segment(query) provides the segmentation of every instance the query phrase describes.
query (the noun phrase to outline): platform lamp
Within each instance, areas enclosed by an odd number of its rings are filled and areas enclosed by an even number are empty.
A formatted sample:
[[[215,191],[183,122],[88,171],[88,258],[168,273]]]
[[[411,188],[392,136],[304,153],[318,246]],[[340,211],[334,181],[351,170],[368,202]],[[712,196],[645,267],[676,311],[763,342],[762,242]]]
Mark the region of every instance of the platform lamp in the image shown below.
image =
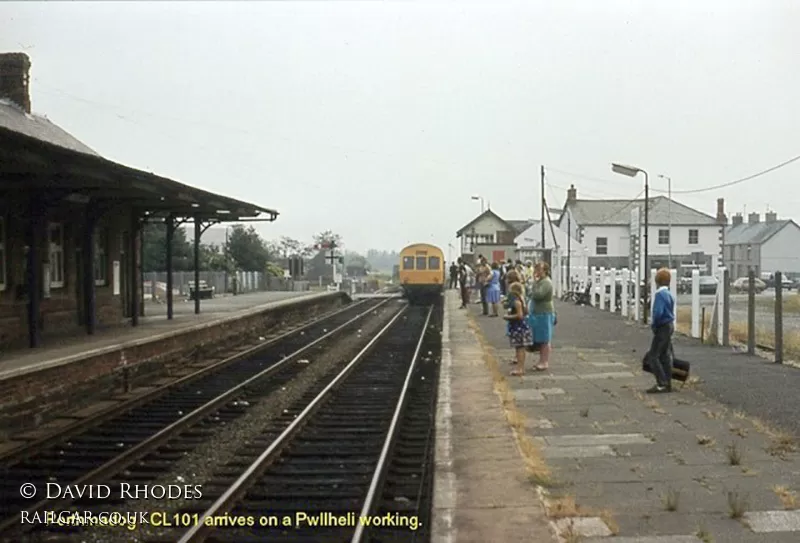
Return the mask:
[[[471,196],[472,201],[473,200],[480,200],[481,204],[481,211],[483,214],[484,210],[484,200],[482,196],[478,195],[475,195]]]
[[[649,237],[648,233],[649,229],[649,178],[647,172],[640,168],[616,163],[612,163],[612,171],[629,177],[636,177],[639,173],[643,173],[645,178],[645,192],[644,215],[644,260],[640,268],[639,278],[640,284],[644,284],[646,290],[650,284],[643,280],[649,273]],[[647,325],[647,316],[648,312],[646,308],[643,308],[642,315],[643,323]]]

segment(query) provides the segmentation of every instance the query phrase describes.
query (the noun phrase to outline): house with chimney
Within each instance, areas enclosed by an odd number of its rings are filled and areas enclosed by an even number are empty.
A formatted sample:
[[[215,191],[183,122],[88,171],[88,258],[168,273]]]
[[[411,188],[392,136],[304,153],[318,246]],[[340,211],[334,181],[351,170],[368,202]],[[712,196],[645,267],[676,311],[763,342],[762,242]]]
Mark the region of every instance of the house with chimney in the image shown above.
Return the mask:
[[[563,211],[557,224],[588,250],[588,266],[614,268],[635,267],[636,261],[635,256],[642,246],[637,244],[637,236],[644,244],[644,199],[625,200],[607,199],[580,199],[574,184],[569,188]],[[709,215],[663,196],[649,198],[649,219],[648,238],[650,268],[657,268],[670,265],[677,269],[682,265],[697,264],[708,273],[714,272],[721,263],[723,239],[726,222],[723,199],[717,201],[717,216]]]
[[[197,243],[204,227],[216,222],[245,221],[263,214],[273,221],[278,212],[213,193],[108,160],[45,117],[32,113],[29,89],[31,61],[25,53],[0,53],[0,353],[20,346],[38,347],[51,338],[94,333],[97,326],[137,325],[139,317],[144,315],[141,276],[141,230],[146,221],[166,222],[168,239],[179,223],[194,222]],[[168,296],[167,318],[172,318],[172,297]],[[165,248],[169,272],[171,268],[171,252]]]
[[[724,255],[732,279],[747,277],[751,266],[757,275],[768,275],[778,271],[793,278],[800,278],[800,226],[792,219],[779,219],[776,212],[767,212],[762,220],[759,213],[749,213],[746,223],[741,213],[733,215],[730,226],[726,228],[725,236]]]
[[[505,220],[491,209],[487,209],[456,232],[456,237],[460,239],[460,255],[469,264],[473,264],[479,255],[486,257],[489,261],[504,261],[516,258],[516,250],[515,239],[534,221],[526,220]]]

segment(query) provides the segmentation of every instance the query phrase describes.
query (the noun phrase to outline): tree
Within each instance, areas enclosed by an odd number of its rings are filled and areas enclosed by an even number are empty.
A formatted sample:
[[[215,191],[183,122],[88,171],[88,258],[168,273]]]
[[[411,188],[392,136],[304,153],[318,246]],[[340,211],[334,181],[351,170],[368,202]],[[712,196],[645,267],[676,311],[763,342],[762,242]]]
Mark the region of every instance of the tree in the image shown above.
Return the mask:
[[[228,240],[228,250],[230,257],[239,269],[246,271],[257,271],[262,272],[266,271],[269,255],[267,245],[252,226],[246,229],[243,225],[239,224],[232,226],[231,228]]]
[[[224,253],[220,247],[214,244],[201,244],[200,249],[200,270],[217,271],[226,271],[229,265],[229,263]],[[233,271],[231,269],[227,271]]]
[[[142,264],[144,272],[161,272],[166,271],[166,223],[146,223],[142,231],[143,243]],[[175,228],[172,243],[172,262],[174,271],[187,271],[194,269],[193,250],[193,241],[187,240],[186,230],[182,228]]]
[[[291,256],[297,255],[301,253],[302,246],[301,242],[292,238],[283,235],[277,243],[279,249],[279,253],[282,258],[285,259]]]

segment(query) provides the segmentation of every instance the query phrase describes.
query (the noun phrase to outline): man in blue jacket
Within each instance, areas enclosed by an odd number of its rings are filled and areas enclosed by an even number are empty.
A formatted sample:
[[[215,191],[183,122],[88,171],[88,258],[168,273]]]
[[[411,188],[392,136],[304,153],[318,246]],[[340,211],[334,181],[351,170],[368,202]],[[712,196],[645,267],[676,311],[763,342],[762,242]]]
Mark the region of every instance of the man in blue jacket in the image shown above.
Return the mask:
[[[648,393],[666,393],[671,392],[672,362],[672,336],[674,332],[676,302],[669,288],[671,276],[669,269],[663,268],[657,272],[655,280],[657,288],[654,298],[651,325],[652,330],[654,335],[648,355],[648,362],[656,379],[656,385],[646,391]]]

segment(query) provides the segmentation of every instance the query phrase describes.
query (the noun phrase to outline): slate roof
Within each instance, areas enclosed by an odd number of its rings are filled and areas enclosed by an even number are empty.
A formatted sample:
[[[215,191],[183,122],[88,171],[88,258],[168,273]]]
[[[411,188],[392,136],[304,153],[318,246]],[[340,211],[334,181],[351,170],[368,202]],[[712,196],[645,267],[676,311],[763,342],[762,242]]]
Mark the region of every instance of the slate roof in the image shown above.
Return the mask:
[[[598,226],[620,226],[630,224],[631,211],[635,206],[639,206],[641,221],[644,217],[644,199],[634,200],[577,200],[568,203],[566,207],[569,211],[574,221],[583,226],[591,225]],[[658,196],[649,199],[649,224],[654,225],[667,225],[670,221],[674,225],[707,225],[712,226],[717,224],[715,217],[701,212],[672,200],[671,209],[669,199],[663,196]],[[563,213],[560,221],[565,219],[567,213]]]
[[[736,245],[743,244],[754,245],[761,244],[765,242],[785,227],[792,223],[800,232],[800,227],[791,220],[780,220],[771,222],[745,223],[736,225],[728,226],[725,233],[725,245]]]
[[[44,117],[36,114],[29,114],[9,100],[0,98],[0,127],[61,147],[74,151],[95,156],[101,156],[83,143]]]
[[[534,224],[535,221],[523,220],[509,220],[504,222],[508,223],[511,226],[517,234],[520,234],[526,230],[530,225]]]
[[[490,209],[487,209],[456,232],[456,236],[460,237],[464,231],[468,229],[473,225],[485,217],[492,216],[504,223],[510,231],[512,231],[518,234],[525,230],[529,224],[529,221],[521,221],[519,220],[507,221]]]

